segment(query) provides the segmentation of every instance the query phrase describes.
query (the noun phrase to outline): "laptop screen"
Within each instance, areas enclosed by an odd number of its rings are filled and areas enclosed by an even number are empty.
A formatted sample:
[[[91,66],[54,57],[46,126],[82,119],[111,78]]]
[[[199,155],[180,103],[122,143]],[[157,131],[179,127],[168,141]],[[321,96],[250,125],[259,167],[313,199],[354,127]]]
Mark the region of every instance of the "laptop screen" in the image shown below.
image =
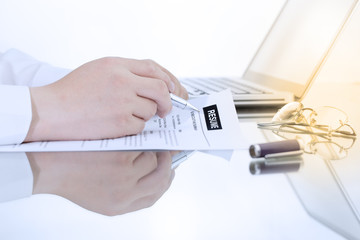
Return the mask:
[[[357,0],[304,0],[289,0],[285,4],[274,24],[256,54],[245,73],[243,77],[256,83],[281,91],[286,91],[293,92],[298,99],[303,96],[313,80],[317,75],[329,52],[356,4]]]

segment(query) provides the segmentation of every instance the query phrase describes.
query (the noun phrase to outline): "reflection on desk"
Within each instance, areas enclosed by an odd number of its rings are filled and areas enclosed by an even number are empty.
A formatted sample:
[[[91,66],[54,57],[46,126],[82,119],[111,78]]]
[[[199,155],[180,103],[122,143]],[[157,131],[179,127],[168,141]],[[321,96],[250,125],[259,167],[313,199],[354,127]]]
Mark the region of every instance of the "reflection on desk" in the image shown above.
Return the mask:
[[[312,217],[348,239],[360,239],[360,189],[359,184],[360,180],[359,176],[360,172],[360,141],[350,138],[338,138],[328,142],[322,142],[321,147],[317,149],[316,154],[304,154],[302,167],[297,171],[285,173],[291,185],[305,209]],[[358,93],[360,89],[360,84],[341,85],[341,92],[339,92],[339,84],[326,84],[313,89],[307,96],[309,100],[305,99],[304,106],[332,106],[342,110],[348,114],[349,120],[356,133],[360,134],[360,111],[354,107],[354,103],[360,102]],[[264,131],[268,141],[279,140],[278,137],[270,132]]]
[[[255,175],[265,174],[284,173],[298,196],[304,207],[312,217],[325,224],[345,237],[349,239],[360,239],[360,197],[359,190],[349,189],[349,185],[344,183],[337,173],[333,163],[340,163],[352,166],[356,169],[360,170],[358,162],[356,164],[353,160],[357,161],[360,154],[360,149],[346,149],[347,153],[340,161],[337,152],[337,145],[331,144],[326,144],[327,150],[324,149],[316,154],[303,154],[302,156],[284,157],[270,159],[262,158],[251,161],[249,167],[250,172]],[[270,131],[264,130],[264,134],[270,139],[278,136]],[[335,156],[330,159],[329,156]]]
[[[280,174],[261,176],[252,176],[248,171],[248,153],[244,151],[237,151],[229,162],[203,153],[197,153],[176,169],[177,175],[170,188],[166,191],[171,181],[171,171],[167,161],[170,153],[134,152],[98,152],[86,153],[82,152],[27,154],[35,173],[37,168],[50,170],[35,175],[35,185],[41,186],[40,181],[42,177],[45,183],[38,191],[52,194],[37,194],[32,197],[0,204],[0,239],[158,239],[283,239],[307,239],[311,237],[331,239],[338,239],[337,235],[310,218],[301,207],[284,177]],[[102,216],[120,214],[142,208],[142,210],[113,217]],[[132,184],[133,190],[123,185],[124,181]],[[146,167],[143,171],[138,172],[140,166]],[[256,231],[260,226],[264,231]],[[143,208],[151,205],[156,202],[151,208]]]
[[[168,151],[156,152],[136,152],[119,151],[115,152],[33,152],[25,154],[29,161],[34,179],[33,184],[33,194],[54,194],[65,198],[88,210],[106,215],[118,215],[148,207],[154,204],[163,194],[169,187],[174,177],[174,170],[171,169],[172,157],[175,154]],[[6,161],[11,158],[11,154],[0,153],[0,161]],[[18,156],[18,153],[13,153],[14,156]]]
[[[299,171],[300,168],[303,163],[303,161],[301,157],[288,157],[290,158],[275,159],[271,159],[269,160],[264,158],[259,160],[259,159],[253,160],[250,162],[249,169],[252,175],[268,174],[283,173],[294,172]]]

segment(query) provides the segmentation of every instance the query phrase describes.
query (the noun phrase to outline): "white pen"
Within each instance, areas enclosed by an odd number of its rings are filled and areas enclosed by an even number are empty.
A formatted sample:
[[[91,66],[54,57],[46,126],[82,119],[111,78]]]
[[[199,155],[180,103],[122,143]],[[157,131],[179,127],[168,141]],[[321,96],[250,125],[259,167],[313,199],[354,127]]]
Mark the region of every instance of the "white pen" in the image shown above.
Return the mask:
[[[187,108],[194,110],[198,112],[201,112],[198,109],[187,101],[171,93],[170,92],[170,96],[174,106],[184,109]]]

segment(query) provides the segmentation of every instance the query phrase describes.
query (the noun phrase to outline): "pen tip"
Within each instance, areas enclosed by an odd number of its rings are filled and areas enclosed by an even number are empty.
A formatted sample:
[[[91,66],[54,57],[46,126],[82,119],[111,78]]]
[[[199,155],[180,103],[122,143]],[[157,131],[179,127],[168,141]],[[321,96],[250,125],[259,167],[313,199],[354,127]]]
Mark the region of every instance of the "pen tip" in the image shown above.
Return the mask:
[[[194,107],[195,108],[191,108],[197,112],[200,112],[200,110]]]
[[[190,108],[198,112],[200,112],[200,110],[194,106],[190,104],[188,104]]]

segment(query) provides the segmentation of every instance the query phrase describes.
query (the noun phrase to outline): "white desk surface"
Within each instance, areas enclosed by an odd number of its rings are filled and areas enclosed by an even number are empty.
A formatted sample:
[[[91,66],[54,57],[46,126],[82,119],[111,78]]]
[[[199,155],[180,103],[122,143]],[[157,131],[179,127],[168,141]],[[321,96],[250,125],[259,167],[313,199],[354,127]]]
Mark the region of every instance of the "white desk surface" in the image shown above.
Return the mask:
[[[255,177],[249,173],[249,153],[245,150],[234,152],[231,161],[226,161],[220,158],[199,153],[194,155],[177,169],[175,178],[171,187],[160,200],[151,207],[143,210],[114,217],[106,217],[83,209],[65,199],[50,195],[39,195],[26,199],[0,204],[0,239],[158,239],[197,239],[229,239],[329,239],[337,240],[343,238],[308,215],[295,195],[284,174],[260,175]],[[245,124],[244,131],[253,132],[252,139],[262,141],[262,137],[253,124]]]

